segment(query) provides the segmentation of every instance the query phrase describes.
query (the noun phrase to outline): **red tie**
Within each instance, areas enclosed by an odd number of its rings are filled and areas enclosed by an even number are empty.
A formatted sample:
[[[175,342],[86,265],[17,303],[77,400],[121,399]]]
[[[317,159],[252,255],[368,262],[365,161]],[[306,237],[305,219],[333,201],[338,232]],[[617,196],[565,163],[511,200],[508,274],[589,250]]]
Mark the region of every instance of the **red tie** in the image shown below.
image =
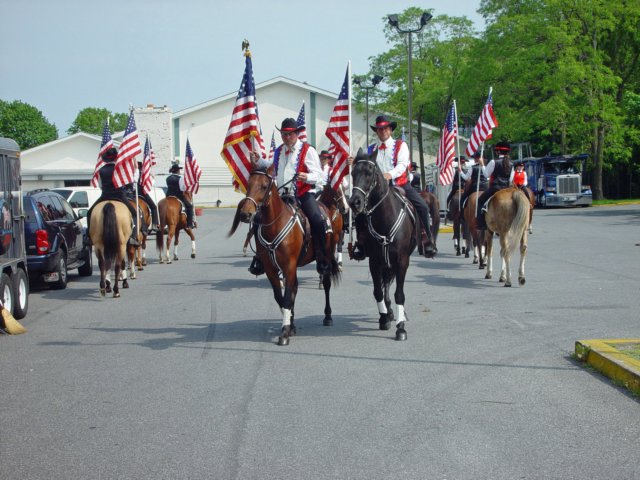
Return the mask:
[[[285,152],[286,156],[287,155],[291,154],[291,150],[289,149],[288,148]]]
[[[379,149],[384,150],[386,150],[386,143],[385,145],[384,143],[380,145]]]

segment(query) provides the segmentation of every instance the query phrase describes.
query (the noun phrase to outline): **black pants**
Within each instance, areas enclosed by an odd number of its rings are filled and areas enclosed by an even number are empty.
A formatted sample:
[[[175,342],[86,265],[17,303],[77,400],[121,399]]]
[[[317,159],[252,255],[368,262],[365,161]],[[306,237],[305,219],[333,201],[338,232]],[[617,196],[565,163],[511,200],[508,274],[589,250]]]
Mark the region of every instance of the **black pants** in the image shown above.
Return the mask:
[[[506,188],[506,186],[502,186],[494,184],[482,193],[478,199],[476,214],[477,219],[480,219],[480,214],[481,210],[484,205],[488,200],[492,196],[497,192],[502,189]]]
[[[325,227],[320,208],[313,193],[308,192],[298,198],[302,209],[309,221],[311,229],[312,236],[314,240],[314,248],[320,248],[321,252],[316,252],[316,259],[318,254],[325,255]]]
[[[113,200],[122,202],[126,205],[130,212],[133,220],[133,227],[131,235],[131,238],[137,238],[137,221],[138,215],[134,208],[129,201],[124,191],[114,193],[107,193],[103,192],[101,195],[93,204],[89,209],[87,217],[87,235],[90,231],[90,226],[91,216],[94,206],[101,202]]]
[[[407,199],[411,202],[414,207],[432,244],[433,240],[431,232],[431,224],[428,205],[420,195],[410,184],[407,183],[402,186],[406,194]]]
[[[461,189],[459,189],[457,184],[454,184],[448,196],[446,201],[446,205],[447,209],[449,209],[449,205],[453,196]]]
[[[187,224],[190,229],[193,225],[193,218],[194,212],[192,203],[187,200],[182,192],[178,195],[175,195],[175,197],[182,201],[185,207],[185,212],[187,216]]]
[[[469,196],[474,192],[475,192],[478,187],[477,182],[473,182],[467,186],[464,191],[461,197],[460,205],[464,208],[464,204]],[[481,182],[479,185],[479,192],[485,191],[488,187],[488,182]]]
[[[148,205],[150,209],[152,218],[152,224],[157,225],[159,224],[159,221],[157,207],[156,205],[149,194],[145,194],[141,193],[140,192],[139,197],[143,198]]]

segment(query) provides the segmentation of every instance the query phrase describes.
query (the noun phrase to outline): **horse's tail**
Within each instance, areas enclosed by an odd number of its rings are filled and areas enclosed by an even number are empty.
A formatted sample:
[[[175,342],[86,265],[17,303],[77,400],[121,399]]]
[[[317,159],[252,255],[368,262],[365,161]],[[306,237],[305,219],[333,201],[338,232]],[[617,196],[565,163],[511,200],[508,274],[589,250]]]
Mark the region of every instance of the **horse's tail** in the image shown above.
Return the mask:
[[[244,201],[244,199],[239,202],[239,203],[236,210],[231,228],[227,235],[227,237],[231,237],[235,232],[240,222],[240,210]]]
[[[432,197],[432,201],[428,202],[427,201],[432,222],[431,229],[432,227],[432,232],[434,243],[436,243],[438,234],[439,232],[440,220],[439,203],[437,197],[434,196]]]
[[[512,194],[512,199],[516,206],[516,213],[509,230],[507,233],[507,237],[509,241],[508,249],[513,250],[520,240],[525,231],[528,227],[529,219],[530,202],[525,193],[516,188]]]
[[[120,238],[114,203],[106,203],[103,208],[103,255],[105,263],[105,270],[111,269],[115,262],[120,251]]]
[[[161,221],[158,229],[156,232],[156,247],[158,252],[162,253],[163,249],[164,241],[164,226],[165,228],[164,222]]]

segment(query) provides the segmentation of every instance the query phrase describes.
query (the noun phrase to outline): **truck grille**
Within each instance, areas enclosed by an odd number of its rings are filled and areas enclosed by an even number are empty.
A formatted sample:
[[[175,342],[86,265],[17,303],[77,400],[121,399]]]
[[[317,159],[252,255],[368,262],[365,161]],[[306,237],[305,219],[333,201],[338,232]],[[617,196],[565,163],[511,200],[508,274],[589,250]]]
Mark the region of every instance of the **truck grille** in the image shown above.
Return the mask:
[[[558,176],[556,180],[557,194],[577,194],[581,192],[580,177],[577,175],[573,176]]]

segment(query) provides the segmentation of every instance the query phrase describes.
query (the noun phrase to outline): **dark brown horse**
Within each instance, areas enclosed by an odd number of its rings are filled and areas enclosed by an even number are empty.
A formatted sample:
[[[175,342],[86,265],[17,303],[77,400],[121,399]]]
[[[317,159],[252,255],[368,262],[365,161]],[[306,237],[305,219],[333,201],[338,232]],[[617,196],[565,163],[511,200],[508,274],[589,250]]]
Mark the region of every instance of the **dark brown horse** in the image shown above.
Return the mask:
[[[151,211],[146,201],[142,197],[138,197],[138,236],[139,246],[136,247],[128,246],[128,251],[133,250],[134,263],[138,270],[143,270],[147,264],[145,251],[146,249],[146,242],[148,235],[148,231],[151,226]],[[136,208],[136,201],[130,199],[129,201],[135,210]]]
[[[517,187],[501,189],[490,199],[485,217],[488,229],[486,233],[487,251],[487,266],[486,279],[491,279],[493,263],[492,259],[493,233],[499,234],[501,248],[500,253],[502,261],[502,267],[500,277],[500,282],[504,282],[505,287],[511,287],[511,278],[510,259],[516,245],[520,244],[520,261],[518,277],[520,286],[525,284],[525,278],[524,269],[527,247],[530,206],[530,202],[525,193]]]
[[[191,239],[191,258],[196,258],[196,250],[195,237],[191,229],[187,227],[187,221],[186,214],[182,209],[182,204],[178,198],[170,196],[163,199],[158,203],[159,225],[159,229],[156,233],[156,246],[159,253],[159,262],[171,264],[173,260],[179,260],[177,253],[177,249],[179,244],[179,234],[180,230],[184,230]],[[192,200],[190,192],[183,192],[188,201]],[[167,228],[167,233],[166,246],[164,242],[164,235],[165,225]],[[170,252],[171,242],[175,238],[173,253]]]
[[[396,284],[394,299],[397,306],[396,329],[395,340],[407,340],[407,333],[405,327],[406,317],[404,307],[405,303],[404,284],[411,254],[416,247],[416,216],[412,206],[400,192],[390,186],[375,162],[375,152],[369,157],[360,149],[353,164],[352,174],[353,188],[349,204],[355,214],[362,214],[366,216],[368,227],[368,232],[365,249],[369,257],[369,268],[374,286],[374,297],[378,305],[379,316],[379,329],[388,331],[391,322],[394,318],[389,297],[389,287],[395,278]]]
[[[478,197],[483,193],[481,192],[473,191],[467,198],[464,207],[464,221],[471,237],[474,255],[473,260],[473,264],[479,264],[479,269],[484,269],[486,265],[486,245],[484,236],[482,235],[482,231],[477,229],[476,222],[476,206]]]
[[[465,258],[469,258],[469,251],[472,247],[472,241],[470,233],[466,223],[464,220],[464,212],[460,201],[464,190],[458,190],[452,196],[449,208],[449,214],[453,223],[453,239],[456,256],[460,256],[463,252],[465,254]],[[464,240],[464,245],[461,244]]]
[[[304,214],[297,206],[285,202],[278,193],[272,166],[268,169],[255,169],[251,172],[248,182],[246,196],[238,205],[229,236],[233,235],[241,221],[245,223],[256,222],[256,251],[265,268],[265,272],[271,284],[275,300],[283,312],[281,333],[278,340],[278,345],[289,345],[290,337],[296,334],[294,307],[298,289],[297,269],[314,261],[315,255],[309,232],[309,223]],[[334,255],[327,255],[331,271],[323,276],[323,283],[325,294],[325,304],[323,325],[328,326],[333,324],[330,296],[331,285],[339,280],[340,273]],[[331,229],[328,229],[325,240],[326,252],[335,252],[337,237],[342,227],[342,218],[339,212],[335,216],[332,210],[319,202],[320,208],[331,222]],[[281,272],[284,280],[284,294],[280,283],[279,272]]]
[[[437,239],[440,225],[440,210],[439,201],[436,195],[426,190],[419,192],[428,207],[431,220],[431,231],[433,242],[433,246],[435,247],[437,243]],[[431,243],[428,236],[427,236],[423,225],[419,220],[419,216],[417,216],[418,224],[420,226],[419,231],[416,228],[417,240],[417,245],[419,254],[424,255],[425,250]]]

